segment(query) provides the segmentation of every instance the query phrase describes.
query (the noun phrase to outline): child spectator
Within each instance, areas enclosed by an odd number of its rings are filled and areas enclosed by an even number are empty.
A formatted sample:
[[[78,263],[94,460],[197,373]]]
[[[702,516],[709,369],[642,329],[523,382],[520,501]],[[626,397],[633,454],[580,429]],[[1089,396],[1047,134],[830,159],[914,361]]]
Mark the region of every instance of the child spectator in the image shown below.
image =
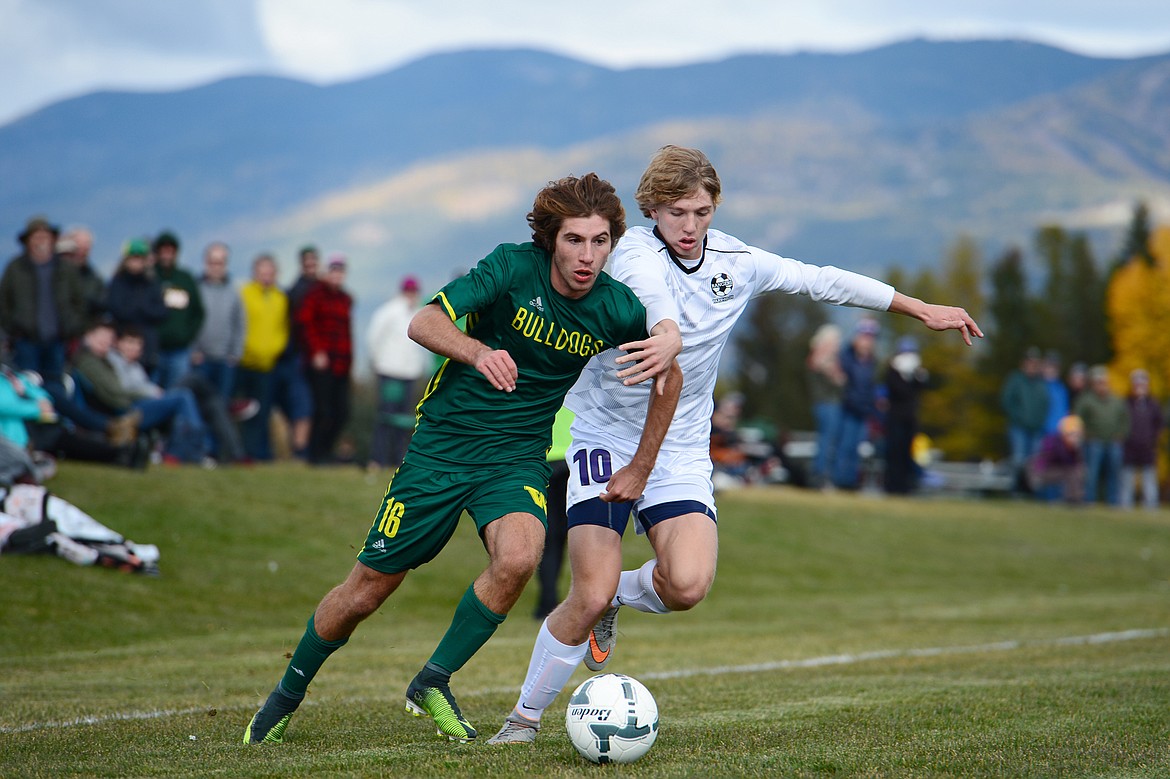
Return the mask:
[[[1086,471],[1083,453],[1084,425],[1079,417],[1070,414],[1059,421],[1057,431],[1044,437],[1041,441],[1039,451],[1029,460],[1027,472],[1030,486],[1034,494],[1046,500],[1062,500],[1070,504],[1079,504],[1084,500]]]

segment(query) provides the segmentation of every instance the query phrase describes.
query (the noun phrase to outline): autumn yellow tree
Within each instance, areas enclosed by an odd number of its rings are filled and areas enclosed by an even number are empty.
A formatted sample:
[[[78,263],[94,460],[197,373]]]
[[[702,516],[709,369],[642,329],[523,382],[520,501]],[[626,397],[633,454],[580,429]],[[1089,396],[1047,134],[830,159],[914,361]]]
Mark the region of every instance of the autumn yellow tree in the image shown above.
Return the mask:
[[[1114,359],[1110,367],[1115,388],[1123,392],[1128,390],[1128,375],[1131,370],[1142,367],[1151,374],[1151,390],[1157,397],[1165,397],[1170,386],[1170,227],[1161,227],[1155,231],[1150,240],[1151,263],[1135,257],[1115,271],[1109,287],[1107,301],[1114,352]]]

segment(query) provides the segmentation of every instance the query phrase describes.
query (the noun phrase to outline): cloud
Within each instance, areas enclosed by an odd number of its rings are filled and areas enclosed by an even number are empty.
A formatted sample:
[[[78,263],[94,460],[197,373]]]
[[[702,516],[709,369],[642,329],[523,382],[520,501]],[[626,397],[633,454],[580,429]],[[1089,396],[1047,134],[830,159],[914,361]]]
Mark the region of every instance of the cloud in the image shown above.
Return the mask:
[[[0,122],[55,100],[101,88],[177,88],[241,73],[281,73],[317,82],[345,80],[383,71],[430,53],[470,47],[522,46],[549,49],[601,65],[624,67],[705,61],[744,52],[849,51],[911,37],[1027,37],[1093,55],[1129,56],[1170,51],[1170,4],[1162,0],[1115,0],[1106,7],[1098,0],[955,0],[949,3],[921,0],[828,0],[799,4],[760,0],[602,0],[573,4],[502,0],[486,3],[449,0],[209,0],[199,2],[136,0],[0,0],[0,71],[9,76],[0,95]]]
[[[284,68],[313,78],[328,79],[380,70],[433,51],[478,46],[524,46],[550,49],[596,63],[617,67],[701,61],[747,51],[856,50],[914,36],[951,37],[1028,37],[1097,54],[1128,56],[1170,50],[1170,5],[1160,0],[1118,0],[1105,13],[1095,0],[1020,2],[1016,0],[960,0],[944,4],[914,0],[827,0],[814,4],[776,3],[772,0],[732,0],[719,4],[704,0],[595,0],[587,4],[533,3],[529,0],[504,0],[474,4],[461,0],[330,0],[258,0],[267,43]]]
[[[0,17],[6,21],[0,28],[0,72],[11,74],[0,97],[0,121],[43,104],[101,88],[172,88],[244,71],[272,70],[273,62],[267,51],[254,4],[237,0],[205,0],[199,3],[158,3],[135,0],[104,0],[100,4],[82,0],[0,0]]]

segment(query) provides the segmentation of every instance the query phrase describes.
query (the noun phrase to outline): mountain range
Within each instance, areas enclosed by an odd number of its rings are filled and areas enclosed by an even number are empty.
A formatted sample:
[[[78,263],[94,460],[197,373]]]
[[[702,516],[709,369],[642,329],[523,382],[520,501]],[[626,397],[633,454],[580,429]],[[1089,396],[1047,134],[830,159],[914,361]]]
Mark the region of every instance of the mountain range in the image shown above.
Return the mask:
[[[291,278],[294,249],[307,242],[349,255],[362,321],[409,271],[433,289],[487,253],[497,242],[526,240],[525,217],[536,189],[552,178],[595,170],[619,187],[633,224],[641,220],[631,195],[652,151],[667,142],[704,148],[720,171],[726,199],[715,225],[780,254],[882,275],[892,267],[920,268],[935,264],[961,233],[975,238],[990,258],[1008,244],[1027,246],[1034,228],[1052,222],[1091,232],[1101,253],[1114,251],[1135,202],[1143,199],[1156,217],[1170,217],[1170,54],[1122,60],[1086,57],[1032,42],[1012,40],[950,42],[912,40],[857,53],[746,55],[682,66],[614,70],[535,50],[470,50],[431,56],[370,78],[324,87],[276,77],[240,77],[169,93],[100,92],[66,100],[0,127],[0,208],[14,235],[32,214],[92,226],[98,237],[96,263],[109,274],[122,240],[171,227],[184,239],[184,262],[198,268],[200,246],[215,238],[232,244],[237,277],[257,250],[274,249]]]

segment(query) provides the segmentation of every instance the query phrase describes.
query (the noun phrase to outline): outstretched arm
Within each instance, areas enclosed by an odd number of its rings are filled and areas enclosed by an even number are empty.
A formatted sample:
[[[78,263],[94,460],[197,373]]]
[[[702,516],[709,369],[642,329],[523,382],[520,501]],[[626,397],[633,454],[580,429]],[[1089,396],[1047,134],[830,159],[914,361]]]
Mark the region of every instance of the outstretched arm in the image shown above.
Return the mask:
[[[644,340],[623,344],[618,347],[627,353],[615,359],[618,365],[633,363],[633,365],[618,372],[617,377],[622,379],[625,386],[631,386],[656,377],[656,390],[658,395],[665,393],[665,376],[671,365],[681,351],[682,346],[680,330],[676,322],[667,318],[656,324],[650,331],[650,337]]]
[[[641,496],[675,412],[683,383],[682,371],[673,359],[660,380],[664,386],[661,393],[651,391],[646,421],[637,449],[630,463],[613,474],[601,496],[602,500],[608,502],[623,502],[635,500]]]
[[[514,391],[519,370],[506,350],[493,350],[483,343],[462,332],[438,305],[428,304],[413,316],[408,328],[408,337],[436,354],[470,365],[487,378],[496,389],[508,392]]]
[[[983,338],[984,334],[968,313],[961,307],[946,306],[926,303],[918,299],[907,296],[896,291],[888,310],[918,319],[928,328],[938,331],[953,329],[959,330],[967,345],[972,345],[972,336]]]

